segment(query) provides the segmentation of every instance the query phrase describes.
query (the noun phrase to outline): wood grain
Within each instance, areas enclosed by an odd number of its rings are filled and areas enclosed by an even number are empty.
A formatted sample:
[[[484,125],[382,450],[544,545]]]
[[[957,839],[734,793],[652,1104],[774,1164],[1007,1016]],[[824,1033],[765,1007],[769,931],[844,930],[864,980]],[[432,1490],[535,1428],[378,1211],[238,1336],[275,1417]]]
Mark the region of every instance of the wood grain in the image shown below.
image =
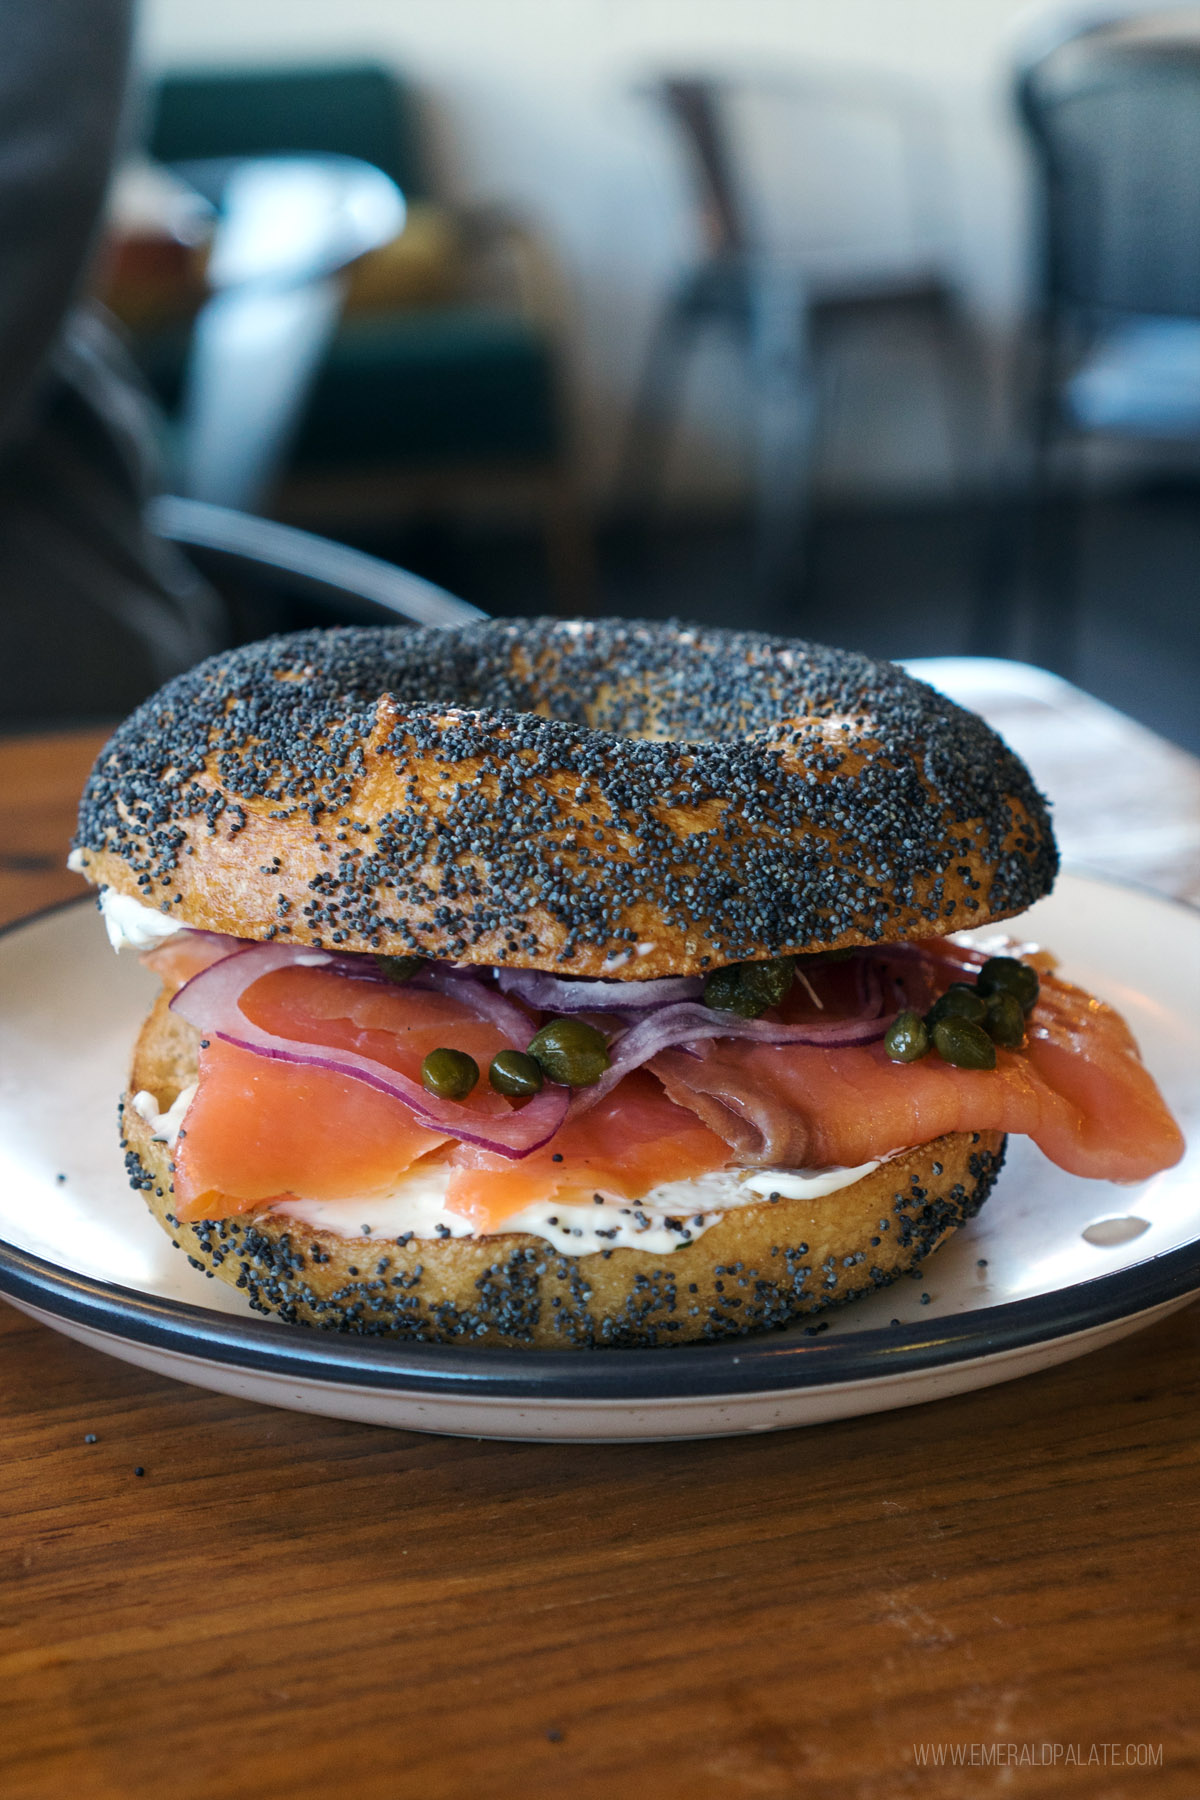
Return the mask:
[[[0,1307],[0,1793],[4,1800],[284,1800],[343,1792],[357,1800],[511,1800],[816,1796],[852,1800],[1010,1793],[1124,1800],[1200,1792],[1200,1579],[1197,1570],[1200,1309],[1192,1308],[1123,1343],[1034,1378],[916,1409],[751,1439],[624,1447],[499,1444],[420,1437],[267,1409],[172,1383],[101,1356]],[[96,735],[0,745],[0,853],[62,854],[77,785],[97,745]],[[12,867],[0,873],[0,904],[9,914],[61,897],[71,877]],[[1163,1746],[1156,1768],[1014,1761],[1113,1745]],[[1011,1766],[918,1767],[919,1744],[968,1745]]]
[[[80,792],[94,758],[109,735],[109,727],[83,732],[62,732],[0,740],[0,924],[86,891],[87,883],[65,867]]]

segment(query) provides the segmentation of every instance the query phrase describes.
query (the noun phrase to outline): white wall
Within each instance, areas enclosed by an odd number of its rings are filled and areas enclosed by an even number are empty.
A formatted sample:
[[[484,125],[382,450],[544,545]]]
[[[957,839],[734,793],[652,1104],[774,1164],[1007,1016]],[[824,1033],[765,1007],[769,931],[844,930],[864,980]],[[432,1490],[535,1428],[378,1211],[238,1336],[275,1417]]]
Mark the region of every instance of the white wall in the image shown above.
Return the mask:
[[[148,67],[370,55],[390,60],[425,87],[436,111],[442,174],[452,195],[514,203],[537,224],[563,265],[573,302],[577,364],[593,481],[602,488],[611,470],[627,403],[660,295],[696,248],[686,166],[666,128],[635,88],[656,70],[740,67],[772,72],[876,72],[908,82],[944,130],[951,224],[944,255],[992,332],[1001,337],[1020,304],[1024,261],[1024,184],[1020,150],[1008,112],[1006,78],[1014,32],[1031,10],[1020,0],[143,0],[143,59]],[[937,484],[946,456],[928,363],[917,350],[848,367],[825,456],[827,482],[854,489]],[[699,369],[675,489],[693,497],[728,495],[739,479],[744,416],[737,363],[715,347]],[[832,212],[851,213],[864,196],[850,194],[848,165],[834,157],[824,184],[838,183]]]

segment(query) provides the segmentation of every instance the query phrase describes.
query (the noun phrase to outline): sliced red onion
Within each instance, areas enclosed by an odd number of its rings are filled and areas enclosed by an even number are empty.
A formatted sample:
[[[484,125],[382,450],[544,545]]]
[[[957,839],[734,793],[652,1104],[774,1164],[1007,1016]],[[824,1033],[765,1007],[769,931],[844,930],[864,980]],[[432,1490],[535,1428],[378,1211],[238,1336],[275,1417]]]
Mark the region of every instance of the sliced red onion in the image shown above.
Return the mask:
[[[202,1032],[219,1029],[219,1024],[252,982],[281,968],[296,965],[330,965],[334,959],[324,952],[307,946],[254,943],[237,949],[229,956],[201,971],[180,987],[169,1003],[171,1008]]]
[[[275,1060],[324,1068],[371,1085],[406,1104],[421,1121],[458,1139],[515,1159],[528,1155],[552,1139],[566,1118],[584,1114],[631,1072],[668,1047],[701,1053],[692,1047],[717,1037],[835,1049],[879,1041],[897,1014],[884,1014],[882,967],[890,961],[918,963],[927,980],[948,968],[967,975],[978,970],[986,954],[944,939],[864,946],[855,955],[860,1012],[854,1019],[790,1024],[762,1018],[747,1019],[698,1004],[703,978],[677,976],[638,983],[563,979],[540,971],[425,963],[410,984],[445,994],[497,1026],[516,1047],[526,1048],[537,1025],[505,992],[538,1011],[583,1014],[644,1014],[610,1040],[610,1068],[593,1087],[573,1091],[551,1084],[522,1108],[493,1119],[427,1093],[421,1085],[371,1058],[276,1036],[252,1024],[237,1004],[248,987],[267,973],[295,964],[325,965],[354,980],[388,981],[372,957],[337,954],[299,945],[250,944],[230,938],[230,953],[184,984],[170,1006],[206,1034]],[[596,1023],[611,1033],[613,1019]]]
[[[498,967],[495,972],[498,986],[539,1010],[560,1013],[588,1011],[640,1011],[657,1006],[698,999],[703,989],[703,977],[668,977],[643,981],[574,980],[556,977],[543,971]]]
[[[428,966],[412,978],[411,985],[436,991],[456,1000],[497,1026],[519,1049],[524,1049],[536,1032],[538,1026],[521,1007],[506,999],[495,988],[475,976],[449,970],[434,965]]]
[[[699,1040],[715,1038],[740,1038],[771,1045],[795,1044],[832,1049],[870,1043],[881,1038],[897,1014],[821,1023],[791,1024],[763,1019],[748,1019],[695,1004],[684,1003],[663,1009],[629,1029],[610,1045],[610,1068],[595,1085],[576,1091],[571,1104],[571,1117],[580,1115],[606,1095],[623,1077],[669,1047],[687,1047]]]
[[[661,1010],[653,1019],[641,1021],[619,1040],[622,1046],[637,1034],[649,1034],[652,1027],[668,1030],[673,1041],[710,1037],[736,1037],[773,1045],[798,1044],[816,1047],[838,1048],[873,1041],[883,1035],[891,1021],[890,1016],[858,1017],[833,1021],[812,1021],[791,1024],[765,1018],[747,1019],[735,1014],[693,1004],[683,1004]]]
[[[667,977],[644,982],[564,979],[539,971],[497,967],[494,972],[498,987],[540,1010],[564,1013],[598,1011],[624,1013],[701,1000],[704,977]],[[880,961],[893,956],[942,968],[949,966],[969,974],[985,960],[984,954],[944,939],[933,940],[859,947],[855,950],[856,975],[863,1012],[882,1010],[882,992],[878,990]]]
[[[322,952],[295,946],[256,945],[217,962],[185,984],[170,1002],[171,1008],[204,1034],[274,1060],[321,1068],[361,1081],[403,1102],[424,1123],[463,1141],[518,1160],[547,1143],[567,1117],[569,1091],[549,1086],[522,1107],[498,1116],[485,1115],[428,1093],[423,1086],[384,1064],[353,1052],[282,1038],[253,1024],[239,1007],[240,998],[254,982],[277,969],[298,964],[327,964],[334,961]]]

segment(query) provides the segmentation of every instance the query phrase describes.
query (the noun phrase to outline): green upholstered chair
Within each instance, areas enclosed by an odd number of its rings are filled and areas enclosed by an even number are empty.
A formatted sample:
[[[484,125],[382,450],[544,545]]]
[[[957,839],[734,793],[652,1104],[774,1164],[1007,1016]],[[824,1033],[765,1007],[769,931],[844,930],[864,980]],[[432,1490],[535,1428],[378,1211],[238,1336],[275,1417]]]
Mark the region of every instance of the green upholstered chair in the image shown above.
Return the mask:
[[[230,69],[175,73],[161,78],[151,97],[147,146],[155,159],[169,163],[220,157],[245,157],[281,152],[349,155],[374,164],[391,177],[410,200],[429,197],[413,91],[390,71],[371,63],[338,67]]]
[[[529,300],[539,283],[530,261],[537,254],[516,223],[487,212],[456,220],[464,252],[465,293],[441,302],[344,316],[310,394],[273,511],[311,523],[453,510],[479,498],[535,508],[543,521],[553,583],[560,605],[574,609],[586,605],[591,552],[574,481],[555,329]],[[393,72],[371,63],[319,68],[249,68],[164,75],[150,99],[147,139],[148,154],[165,164],[281,153],[341,153],[370,162],[392,177],[410,203],[432,198],[414,91]],[[183,334],[149,335],[141,346],[143,365],[169,409],[180,404]],[[523,265],[527,278],[495,293],[494,271]],[[488,299],[471,297],[490,283]]]

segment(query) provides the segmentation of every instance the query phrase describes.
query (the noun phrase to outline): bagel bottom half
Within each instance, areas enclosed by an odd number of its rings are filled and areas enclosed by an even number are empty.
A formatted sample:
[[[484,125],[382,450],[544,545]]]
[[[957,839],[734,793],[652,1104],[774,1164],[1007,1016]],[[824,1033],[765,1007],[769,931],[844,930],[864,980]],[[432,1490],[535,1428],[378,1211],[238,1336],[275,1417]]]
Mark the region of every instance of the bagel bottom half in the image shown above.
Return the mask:
[[[663,1256],[627,1246],[571,1257],[526,1233],[407,1242],[335,1235],[269,1211],[181,1225],[172,1212],[171,1150],[128,1105],[123,1111],[123,1138],[132,1185],[142,1191],[151,1211],[195,1266],[243,1290],[252,1308],[286,1321],[363,1334],[435,1341],[548,1348],[663,1345],[730,1337],[769,1328],[869,1293],[912,1271],[985,1201],[1003,1161],[1005,1137],[999,1132],[953,1133],[894,1157],[851,1186],[818,1199],[765,1201],[732,1210],[696,1240]],[[134,1054],[130,1091],[149,1090],[164,1110],[196,1075],[197,1033],[159,1000],[142,1030]]]

